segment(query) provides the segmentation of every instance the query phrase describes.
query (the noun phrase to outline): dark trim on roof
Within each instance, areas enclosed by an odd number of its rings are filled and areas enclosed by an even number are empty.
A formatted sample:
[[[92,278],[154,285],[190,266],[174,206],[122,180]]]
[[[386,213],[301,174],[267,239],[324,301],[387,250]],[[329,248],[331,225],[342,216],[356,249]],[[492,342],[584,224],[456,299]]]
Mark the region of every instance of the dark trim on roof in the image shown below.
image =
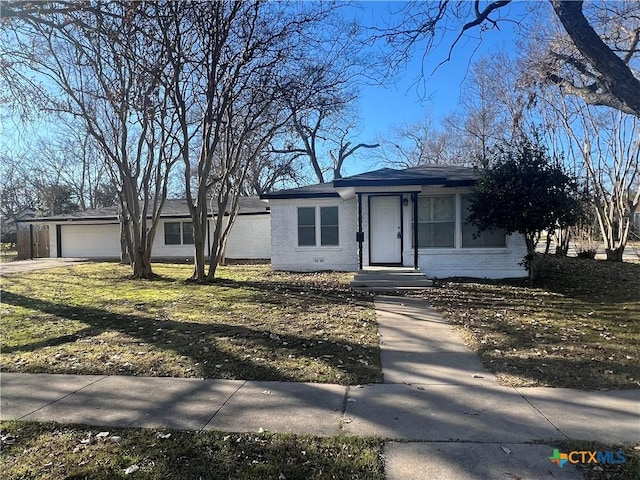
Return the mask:
[[[424,165],[400,170],[389,168],[384,168],[347,177],[324,183],[277,191],[261,195],[260,199],[297,199],[330,198],[340,197],[336,190],[341,188],[380,187],[403,187],[434,186],[447,188],[472,186],[477,182],[478,170],[471,167],[464,167],[440,165]]]
[[[82,222],[92,222],[97,221],[119,223],[118,216],[103,216],[101,217],[45,217],[17,220],[18,223],[51,223],[68,224]],[[191,219],[191,215],[161,215],[160,220],[170,220],[174,219],[179,220]],[[254,212],[238,213],[237,216],[247,216],[270,215],[270,210],[266,210],[263,212]],[[209,214],[207,218],[212,219],[217,215]],[[224,216],[229,216],[229,212],[225,212]],[[151,219],[152,217],[148,215],[147,219]]]
[[[260,196],[261,199],[285,199],[298,198],[302,199],[317,198],[340,198],[339,194],[336,192],[323,192],[317,193],[307,192],[297,193],[294,191],[284,191],[282,192],[277,192],[266,194]]]

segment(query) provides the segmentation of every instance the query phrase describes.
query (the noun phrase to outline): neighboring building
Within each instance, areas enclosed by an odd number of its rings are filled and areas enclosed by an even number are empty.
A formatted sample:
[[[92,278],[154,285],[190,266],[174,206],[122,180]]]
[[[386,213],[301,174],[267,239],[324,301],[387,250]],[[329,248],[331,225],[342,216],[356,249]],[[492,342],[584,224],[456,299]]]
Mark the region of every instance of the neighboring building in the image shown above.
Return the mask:
[[[274,192],[260,197],[268,200],[271,208],[271,259],[273,269],[299,271],[330,270],[354,271],[371,266],[401,266],[418,268],[431,278],[456,277],[502,278],[527,276],[521,263],[527,251],[523,235],[506,235],[502,232],[482,232],[479,236],[476,227],[465,222],[468,196],[479,174],[474,168],[443,166],[421,166],[402,170],[386,168],[336,180],[332,182]]]
[[[27,257],[75,257],[108,259],[120,257],[120,226],[118,216],[119,208],[115,206],[50,217],[34,218],[21,222],[24,227],[30,229],[27,238]],[[270,215],[268,203],[256,197],[245,197],[240,199],[239,213],[229,235],[226,250],[226,259],[270,259]],[[186,199],[167,199],[163,209],[154,241],[152,253],[154,258],[193,258],[194,254],[191,221]],[[213,214],[210,214],[209,226],[210,232],[214,230]],[[208,237],[205,242],[210,245]]]
[[[1,225],[1,239],[2,243],[16,243],[17,229],[17,225],[20,221],[33,218],[35,217],[35,210],[29,207],[21,209],[13,218],[2,218]]]

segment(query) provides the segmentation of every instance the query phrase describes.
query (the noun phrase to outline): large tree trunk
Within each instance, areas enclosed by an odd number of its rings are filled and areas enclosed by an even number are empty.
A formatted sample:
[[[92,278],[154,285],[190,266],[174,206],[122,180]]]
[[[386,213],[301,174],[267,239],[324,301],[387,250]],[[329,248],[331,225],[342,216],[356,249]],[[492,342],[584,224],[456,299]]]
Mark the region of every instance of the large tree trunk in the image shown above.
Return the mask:
[[[524,234],[527,250],[527,254],[524,260],[524,264],[528,272],[528,276],[529,280],[533,281],[537,280],[540,276],[542,268],[542,257],[536,253],[537,234],[528,233]]]
[[[550,0],[554,11],[571,39],[581,53],[599,74],[598,86],[603,90],[597,93],[590,93],[588,89],[581,89],[579,94],[589,103],[609,105],[621,111],[640,117],[640,80],[636,78],[629,67],[600,37],[585,17],[583,11],[583,1],[572,1]]]
[[[605,249],[606,255],[608,261],[622,262],[623,260],[623,255],[625,247],[624,245],[612,249],[611,248],[607,248]]]
[[[191,202],[190,211],[192,219],[194,242],[194,271],[191,279],[199,283],[203,283],[207,281],[206,269],[205,240],[207,236],[208,227],[208,211],[206,199],[206,183],[200,182],[199,190],[197,194],[197,203],[194,207]]]
[[[133,273],[132,274],[132,278],[139,279],[145,279],[152,278],[153,274],[151,265],[150,252],[143,248],[141,249],[134,249],[132,264]]]

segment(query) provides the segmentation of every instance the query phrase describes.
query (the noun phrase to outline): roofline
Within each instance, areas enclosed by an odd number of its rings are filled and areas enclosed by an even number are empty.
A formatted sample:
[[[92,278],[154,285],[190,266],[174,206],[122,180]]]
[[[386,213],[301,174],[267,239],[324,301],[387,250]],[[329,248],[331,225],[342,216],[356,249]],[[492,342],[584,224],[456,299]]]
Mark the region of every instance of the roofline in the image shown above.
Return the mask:
[[[259,197],[262,199],[288,199],[299,198],[303,199],[318,198],[340,198],[339,194],[336,192],[312,193],[283,193],[273,192],[275,193],[264,194]]]
[[[374,179],[342,179],[334,180],[334,187],[365,187],[388,186],[397,186],[414,185],[431,186],[435,185],[448,187],[465,186],[471,186],[478,181],[474,179],[454,180],[449,180],[445,177],[438,177],[434,178],[399,179],[378,180]]]
[[[37,217],[29,219],[24,219],[16,220],[16,223],[59,223],[74,222],[97,221],[119,221],[117,216],[90,216],[86,217],[59,217],[55,218],[49,217]],[[191,219],[191,216],[187,214],[183,215],[161,215],[159,219]],[[238,213],[237,216],[270,215],[270,210],[266,210],[263,212],[250,212]],[[208,218],[215,218],[214,214],[208,214]],[[225,212],[224,216],[229,216],[229,212]],[[149,216],[148,219],[153,218]]]

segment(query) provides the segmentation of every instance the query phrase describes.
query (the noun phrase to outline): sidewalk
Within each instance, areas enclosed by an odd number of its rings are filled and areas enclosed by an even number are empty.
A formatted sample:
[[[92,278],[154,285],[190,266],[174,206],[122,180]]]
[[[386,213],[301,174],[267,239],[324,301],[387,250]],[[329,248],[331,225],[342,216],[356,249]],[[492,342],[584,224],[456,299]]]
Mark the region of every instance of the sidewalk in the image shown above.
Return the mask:
[[[580,478],[574,470],[567,467],[561,469],[548,460],[553,448],[530,443],[571,438],[616,443],[640,443],[640,390],[586,392],[566,389],[504,387],[497,384],[495,377],[484,369],[477,356],[464,345],[452,327],[422,301],[397,297],[377,297],[375,303],[379,325],[383,371],[385,383],[361,386],[249,381],[2,373],[0,377],[1,420],[13,419],[87,424],[99,426],[160,427],[190,430],[213,429],[235,432],[264,430],[316,435],[376,435],[389,440],[385,448],[387,478]]]

